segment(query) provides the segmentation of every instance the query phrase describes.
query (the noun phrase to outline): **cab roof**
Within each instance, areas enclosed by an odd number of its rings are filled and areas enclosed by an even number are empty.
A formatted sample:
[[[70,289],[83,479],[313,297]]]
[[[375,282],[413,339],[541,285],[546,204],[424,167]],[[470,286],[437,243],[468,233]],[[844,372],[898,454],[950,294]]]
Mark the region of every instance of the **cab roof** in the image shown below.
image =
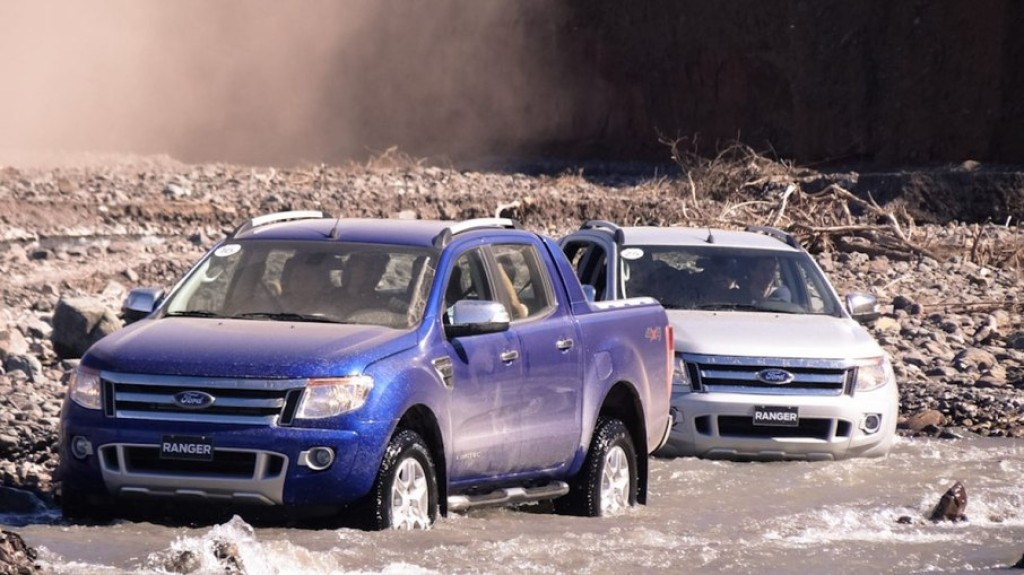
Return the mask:
[[[751,226],[744,231],[715,228],[707,228],[672,226],[659,227],[651,226],[621,226],[602,220],[589,220],[581,226],[580,231],[586,231],[610,234],[619,246],[644,245],[698,246],[715,246],[735,248],[747,248],[786,251],[803,251],[796,239],[792,236],[776,228]]]
[[[471,231],[489,229],[520,229],[519,224],[513,220],[502,218],[481,218],[462,221],[359,218],[333,218],[317,211],[299,211],[295,212],[282,212],[256,217],[238,226],[231,234],[231,238],[246,239],[310,240],[389,244],[440,248],[449,242],[454,235]]]
[[[800,251],[799,249],[779,239],[763,233],[712,228],[666,227],[624,227],[623,232],[623,245],[650,245],[715,246],[741,248],[750,248],[789,251]]]

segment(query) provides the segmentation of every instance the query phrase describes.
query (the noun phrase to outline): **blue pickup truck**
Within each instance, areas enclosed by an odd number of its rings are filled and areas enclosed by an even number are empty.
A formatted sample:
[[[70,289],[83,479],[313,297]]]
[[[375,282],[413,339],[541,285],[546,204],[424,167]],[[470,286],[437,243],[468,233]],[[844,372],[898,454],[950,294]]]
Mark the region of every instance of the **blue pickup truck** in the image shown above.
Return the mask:
[[[136,320],[88,349],[73,376],[61,414],[59,500],[70,520],[123,514],[130,510],[172,507],[179,512],[216,507],[353,518],[368,529],[430,528],[439,514],[481,506],[552,500],[558,512],[600,517],[647,500],[647,456],[668,440],[673,338],[665,310],[651,298],[596,303],[588,300],[568,261],[552,239],[522,229],[512,220],[483,219],[460,222],[409,220],[334,219],[314,211],[274,213],[247,221],[218,243],[166,294],[159,288],[132,289],[123,310]]]

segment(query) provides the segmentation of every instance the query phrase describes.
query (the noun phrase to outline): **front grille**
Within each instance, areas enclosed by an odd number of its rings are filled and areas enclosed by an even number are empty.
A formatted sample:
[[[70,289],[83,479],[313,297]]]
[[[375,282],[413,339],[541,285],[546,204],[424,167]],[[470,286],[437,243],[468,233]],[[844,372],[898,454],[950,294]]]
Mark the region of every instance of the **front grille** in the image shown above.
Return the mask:
[[[718,356],[684,354],[683,357],[694,391],[782,395],[838,395],[851,393],[856,364],[843,360],[831,360]],[[767,382],[763,376],[769,372],[789,374],[791,380],[779,383]]]
[[[289,425],[293,419],[302,391],[305,387],[305,380],[268,380],[207,378],[126,374],[104,372],[100,375],[103,383],[103,402],[105,415],[116,418],[258,425]],[[212,399],[202,407],[184,405],[175,400],[175,396],[184,392],[198,392]]]

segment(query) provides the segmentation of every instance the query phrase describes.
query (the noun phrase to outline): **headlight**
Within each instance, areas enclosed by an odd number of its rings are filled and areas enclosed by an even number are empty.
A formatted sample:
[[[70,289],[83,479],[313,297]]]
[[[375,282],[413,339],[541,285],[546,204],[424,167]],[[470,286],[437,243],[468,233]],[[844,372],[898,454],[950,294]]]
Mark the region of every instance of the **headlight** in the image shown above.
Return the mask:
[[[687,392],[692,391],[692,384],[686,364],[682,356],[676,356],[673,364],[672,383],[672,389],[673,393]]]
[[[331,417],[360,408],[364,404],[369,393],[373,386],[373,379],[367,376],[352,376],[348,377],[315,379],[308,380],[307,385],[297,410],[296,418],[313,419]]]
[[[895,376],[892,365],[888,358],[881,358],[871,363],[867,363],[859,366],[857,370],[857,376],[855,388],[856,392],[865,392],[877,389],[895,381]]]
[[[68,395],[72,401],[85,408],[90,409],[97,410],[101,409],[101,385],[98,371],[79,366],[78,368],[72,375],[69,386]]]

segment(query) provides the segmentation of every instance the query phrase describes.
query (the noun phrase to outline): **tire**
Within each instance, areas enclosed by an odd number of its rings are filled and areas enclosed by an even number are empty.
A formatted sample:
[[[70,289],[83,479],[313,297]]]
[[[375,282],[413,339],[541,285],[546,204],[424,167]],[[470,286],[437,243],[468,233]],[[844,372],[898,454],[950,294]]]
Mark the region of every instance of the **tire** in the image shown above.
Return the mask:
[[[62,486],[58,500],[64,520],[69,522],[79,524],[93,524],[110,522],[114,517],[112,509],[112,503],[104,498],[101,503],[97,503],[98,498],[77,489]]]
[[[364,524],[369,530],[402,529],[429,529],[436,520],[438,508],[438,491],[435,467],[430,453],[421,437],[411,430],[401,430],[391,440],[386,449],[378,474],[363,506]]]
[[[598,421],[583,467],[570,484],[570,493],[555,501],[557,511],[566,514],[591,517],[598,517],[615,515],[637,504],[639,476],[636,452],[630,433],[620,420],[600,417]]]

